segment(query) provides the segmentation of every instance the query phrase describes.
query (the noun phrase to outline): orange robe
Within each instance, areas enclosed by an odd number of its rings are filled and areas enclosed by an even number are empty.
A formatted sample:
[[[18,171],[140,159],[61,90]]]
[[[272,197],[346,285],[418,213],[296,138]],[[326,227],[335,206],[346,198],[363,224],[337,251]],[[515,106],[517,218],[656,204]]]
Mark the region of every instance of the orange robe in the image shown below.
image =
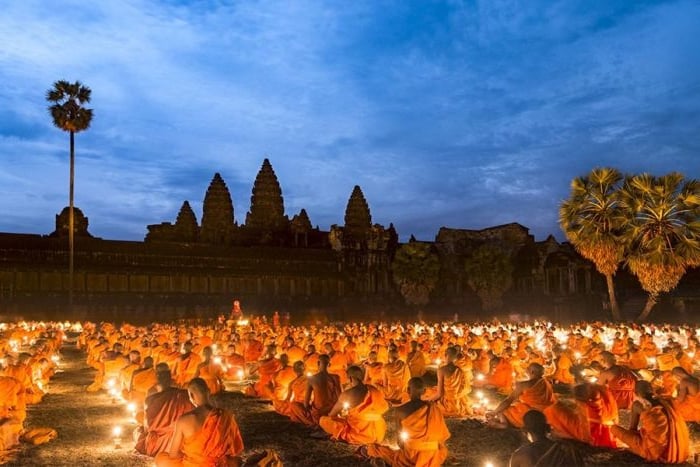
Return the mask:
[[[273,381],[273,401],[282,401],[286,400],[291,382],[298,378],[292,366],[286,366],[278,371],[274,376]]]
[[[571,358],[566,353],[562,353],[557,361],[556,366],[556,370],[553,376],[554,379],[560,383],[565,384],[571,384],[575,383],[575,379],[570,370],[573,365]]]
[[[582,442],[589,443],[591,439],[590,427],[586,411],[577,404],[566,401],[558,401],[544,409],[544,413],[553,432],[557,437],[577,440]]]
[[[189,438],[185,438],[181,447],[182,457],[174,460],[165,452],[158,454],[155,459],[156,467],[218,467],[227,465],[227,459],[237,457],[244,449],[243,443],[239,428],[232,413],[216,408],[211,410],[200,430]]]
[[[295,378],[288,386],[287,393],[289,399],[277,399],[273,400],[273,406],[277,412],[281,414],[281,415],[290,416],[290,407],[293,402],[303,402],[308,382],[307,378],[304,374]]]
[[[509,359],[505,358],[501,358],[497,365],[495,367],[492,374],[489,375],[487,379],[487,384],[496,387],[499,393],[508,395],[512,392],[514,379],[513,377],[514,369]]]
[[[389,409],[382,392],[373,386],[368,385],[366,395],[363,401],[358,405],[349,409],[344,417],[332,417],[324,416],[320,418],[319,424],[322,429],[331,435],[331,439],[344,441],[350,444],[362,445],[382,442],[386,432],[386,423],[382,415]]]
[[[7,418],[11,418],[16,420],[21,424],[26,418],[25,390],[21,383],[12,377],[4,376],[0,376],[0,420]]]
[[[687,395],[684,401],[675,405],[678,412],[687,422],[700,422],[700,390],[694,395]]]
[[[618,411],[617,404],[611,392],[607,387],[600,385],[592,385],[591,397],[582,404],[586,409],[591,433],[591,444],[594,446],[603,447],[616,448],[617,444],[612,436],[610,429],[612,424],[618,422]]]
[[[614,425],[611,430],[614,435],[628,445],[630,450],[634,453],[648,461],[676,464],[683,463],[688,459],[690,452],[690,441],[689,432],[685,420],[679,415],[670,402],[660,399],[660,404],[643,411],[640,416],[639,430],[628,430]]]
[[[246,395],[263,398],[270,399],[272,398],[272,389],[271,384],[275,375],[281,368],[281,362],[276,358],[271,358],[264,361],[261,361],[258,370],[259,379],[255,384],[246,388]]]
[[[199,377],[205,381],[209,390],[212,395],[220,393],[223,389],[221,382],[223,375],[223,371],[220,365],[218,365],[210,361],[209,364],[199,366]]]
[[[443,393],[441,398],[437,402],[437,406],[442,410],[444,417],[464,417],[470,415],[472,412],[468,396],[471,389],[464,372],[457,367],[451,375],[445,375],[443,381]]]
[[[424,353],[421,351],[416,351],[412,356],[408,357],[407,362],[412,377],[421,377],[425,374],[426,370],[426,359]]]
[[[129,400],[141,406],[143,405],[149,389],[154,386],[157,382],[156,374],[154,369],[150,368],[136,372],[133,376],[131,386],[131,391],[129,395]]]
[[[608,386],[615,399],[619,409],[629,409],[634,401],[634,389],[636,381],[636,377],[632,371],[624,367],[619,367],[621,370],[619,375],[608,382]]]
[[[175,423],[180,416],[194,409],[190,401],[187,391],[173,387],[153,394],[145,399],[145,427],[139,430],[139,434],[135,447],[138,452],[151,456],[167,450],[174,432]]]
[[[428,403],[409,415],[401,421],[402,430],[408,436],[398,451],[386,446],[374,444],[367,447],[367,451],[370,456],[381,458],[386,463],[394,467],[437,467],[443,464],[447,457],[448,452],[444,442],[451,437],[440,410],[433,404]]]
[[[175,363],[173,373],[173,378],[176,384],[181,387],[185,387],[194,377],[196,373],[198,365],[201,363],[201,357],[193,352],[192,352],[184,359],[182,355]]]
[[[317,425],[321,417],[327,415],[332,409],[339,397],[342,391],[339,378],[335,375],[329,374],[326,387],[315,389],[312,396],[311,406],[307,409],[303,404],[303,400],[296,402],[292,402],[288,408],[289,412],[288,416],[294,421],[309,426]]]
[[[374,363],[368,363],[365,367],[365,383],[377,386],[383,384],[383,368],[384,364],[380,362],[376,362]]]
[[[551,384],[543,377],[532,386],[524,390],[520,395],[517,401],[514,401],[511,406],[504,410],[503,414],[510,424],[518,429],[524,427],[523,417],[529,410],[534,409],[544,412],[545,409],[556,402],[553,390]]]
[[[384,365],[384,371],[386,378],[386,386],[382,389],[384,389],[385,398],[390,401],[396,401],[407,402],[409,398],[407,391],[408,383],[411,377],[411,374],[408,366],[402,360],[397,360],[391,364],[391,362]]]
[[[339,351],[335,351],[331,357],[330,355],[330,361],[327,372],[338,375],[341,381],[341,385],[345,385],[347,382],[347,377],[346,370],[348,362],[347,357],[345,353]]]

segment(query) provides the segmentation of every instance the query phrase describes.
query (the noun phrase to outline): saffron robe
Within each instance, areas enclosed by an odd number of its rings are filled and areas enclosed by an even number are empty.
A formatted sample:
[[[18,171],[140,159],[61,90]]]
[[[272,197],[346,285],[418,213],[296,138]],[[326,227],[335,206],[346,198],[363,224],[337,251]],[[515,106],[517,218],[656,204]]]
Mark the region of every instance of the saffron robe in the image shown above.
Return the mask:
[[[694,395],[686,395],[684,402],[676,402],[675,406],[679,414],[688,422],[700,422],[700,390]]]
[[[360,404],[349,409],[344,417],[332,417],[324,416],[320,418],[319,424],[322,429],[331,435],[331,439],[344,441],[350,444],[362,445],[382,442],[386,432],[386,422],[382,416],[389,408],[382,391],[368,384],[366,396]]]
[[[591,397],[586,401],[581,403],[587,412],[591,435],[591,439],[590,443],[594,446],[612,448],[616,448],[617,444],[614,439],[610,429],[612,425],[618,421],[618,411],[617,404],[612,394],[607,387],[600,385],[591,385]]]
[[[407,402],[409,398],[407,391],[408,383],[411,377],[411,374],[408,366],[402,360],[397,360],[394,362],[385,364],[384,367],[385,381],[386,385],[383,387],[385,398],[390,401],[396,401]]]
[[[156,455],[155,463],[157,467],[219,467],[227,465],[227,460],[238,456],[244,449],[243,442],[239,428],[232,414],[222,409],[214,408],[208,415],[199,431],[188,438],[184,438],[181,449],[183,457],[176,459],[171,459],[166,451]]]
[[[187,391],[173,387],[153,394],[145,399],[145,426],[139,431],[135,449],[142,454],[153,456],[168,449],[173,434],[176,421],[184,414],[194,409],[189,399]]]
[[[458,368],[450,375],[444,374],[443,385],[443,393],[441,398],[436,402],[437,406],[441,409],[444,417],[464,417],[471,414],[471,407],[469,401],[468,395],[471,389],[469,385],[466,377],[463,371]]]
[[[303,400],[296,402],[292,402],[288,408],[289,412],[288,416],[294,421],[309,426],[317,425],[321,417],[327,415],[332,409],[339,397],[342,391],[339,378],[336,375],[328,374],[327,383],[325,387],[319,388],[313,391],[311,405],[309,408],[304,407]]]
[[[380,458],[393,467],[437,467],[443,464],[447,457],[448,453],[445,443],[450,435],[441,412],[434,404],[429,403],[409,415],[401,421],[402,430],[407,436],[399,450],[394,450],[388,446],[373,444],[367,447],[368,456]]]
[[[629,409],[632,405],[635,396],[634,389],[636,381],[636,377],[632,371],[624,367],[619,367],[621,370],[619,375],[608,382],[608,387],[616,401],[619,409]]]
[[[511,406],[504,410],[503,414],[510,424],[518,429],[524,427],[523,417],[529,410],[534,409],[544,412],[545,409],[556,402],[551,384],[544,377],[522,392],[517,401],[512,402]]]

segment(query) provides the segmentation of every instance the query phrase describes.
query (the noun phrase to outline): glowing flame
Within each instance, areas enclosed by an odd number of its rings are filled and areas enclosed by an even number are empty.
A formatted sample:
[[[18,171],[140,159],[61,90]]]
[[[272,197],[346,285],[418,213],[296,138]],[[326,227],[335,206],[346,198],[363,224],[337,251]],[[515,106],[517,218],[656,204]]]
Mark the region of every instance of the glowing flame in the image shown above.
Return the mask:
[[[119,438],[122,434],[122,427],[118,425],[116,426],[114,426],[112,430],[112,433],[115,438]]]
[[[243,370],[241,369],[239,369],[236,374],[238,379],[241,380],[244,378],[245,374]]]
[[[407,441],[409,438],[409,434],[405,431],[401,431],[400,434],[400,439],[403,441]]]

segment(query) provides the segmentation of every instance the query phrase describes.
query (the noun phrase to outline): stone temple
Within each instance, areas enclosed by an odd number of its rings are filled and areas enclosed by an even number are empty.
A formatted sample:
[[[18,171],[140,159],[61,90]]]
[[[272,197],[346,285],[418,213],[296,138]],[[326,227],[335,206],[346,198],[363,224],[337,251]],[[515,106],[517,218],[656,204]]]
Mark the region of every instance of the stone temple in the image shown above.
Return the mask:
[[[204,196],[201,223],[188,201],[184,201],[173,222],[149,225],[143,242],[107,240],[93,237],[88,230],[88,219],[80,209],[75,209],[75,243],[74,306],[86,316],[131,317],[146,312],[162,318],[197,314],[205,316],[228,311],[232,300],[237,298],[250,310],[320,310],[325,314],[355,316],[380,310],[398,314],[407,309],[392,279],[392,261],[400,242],[395,227],[372,223],[370,204],[358,185],[350,193],[342,225],[332,225],[327,232],[314,227],[305,208],[290,217],[285,213],[283,192],[270,161],[265,159],[254,181],[248,211],[235,207],[224,178],[216,172]],[[449,313],[481,312],[480,300],[470,287],[464,264],[476,248],[489,243],[508,253],[513,265],[512,285],[504,296],[504,311],[547,315],[554,318],[584,316],[600,310],[606,291],[602,277],[566,243],[559,243],[553,236],[537,242],[526,227],[513,223],[477,230],[441,227],[430,246],[440,260],[439,280],[426,309]],[[56,216],[56,230],[48,235],[0,233],[0,315],[60,311],[66,308],[69,287],[68,262],[68,207]],[[697,307],[698,278],[695,271],[684,280],[671,304],[675,309]],[[630,294],[632,306],[641,294],[633,279],[622,273],[617,278],[620,295]]]

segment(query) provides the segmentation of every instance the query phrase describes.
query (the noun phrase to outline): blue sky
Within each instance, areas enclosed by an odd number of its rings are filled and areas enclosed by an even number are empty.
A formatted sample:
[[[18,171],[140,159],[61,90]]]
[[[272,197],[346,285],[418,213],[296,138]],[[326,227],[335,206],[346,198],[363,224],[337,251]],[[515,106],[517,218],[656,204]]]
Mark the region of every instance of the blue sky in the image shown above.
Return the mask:
[[[52,126],[43,95],[55,79],[80,80],[92,88],[95,117],[90,130],[76,137],[76,204],[89,216],[91,233],[104,238],[141,240],[148,224],[174,220],[183,200],[189,200],[199,220],[205,191],[215,171],[222,174],[232,193],[236,221],[244,222],[254,178],[264,158],[269,157],[281,183],[287,215],[306,208],[314,225],[342,224],[345,205],[354,185],[361,185],[376,223],[394,223],[402,238],[433,239],[440,227],[479,228],[515,221],[529,227],[539,240],[551,233],[562,239],[556,220],[558,205],[567,195],[570,179],[605,164],[629,172],[646,171],[659,174],[674,170],[700,178],[700,1],[653,2],[604,0],[364,1],[285,1],[51,0],[5,0],[0,18],[0,114],[0,231],[48,234],[68,197],[68,136]]]

